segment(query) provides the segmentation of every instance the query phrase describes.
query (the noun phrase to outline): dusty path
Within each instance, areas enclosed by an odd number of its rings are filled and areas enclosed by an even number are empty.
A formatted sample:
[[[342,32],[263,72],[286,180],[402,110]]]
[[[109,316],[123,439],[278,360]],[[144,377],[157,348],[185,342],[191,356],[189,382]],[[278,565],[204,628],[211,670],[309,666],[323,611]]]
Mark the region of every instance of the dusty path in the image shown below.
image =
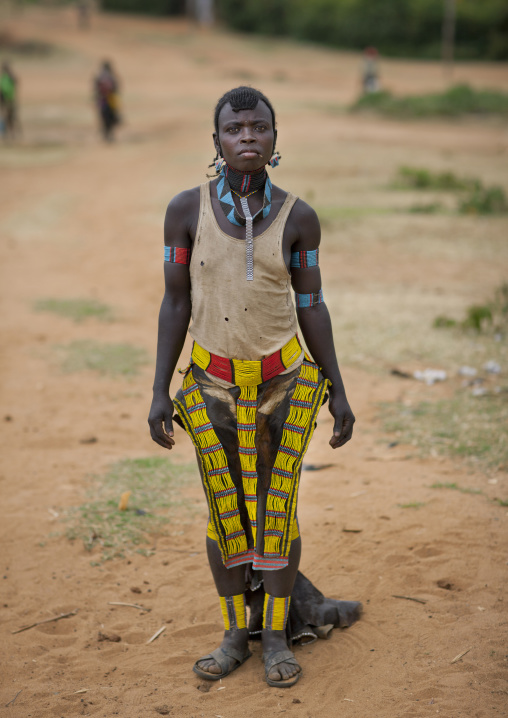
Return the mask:
[[[413,446],[389,447],[379,421],[379,402],[431,400],[451,392],[450,385],[427,387],[389,376],[393,365],[422,369],[428,362],[455,371],[453,352],[429,327],[436,314],[457,312],[507,278],[507,220],[412,215],[398,211],[415,199],[385,189],[401,163],[451,169],[508,186],[506,127],[499,123],[401,123],[351,117],[336,108],[355,97],[359,59],[353,55],[196,32],[183,24],[100,17],[89,34],[76,31],[73,15],[28,13],[7,23],[17,37],[45,39],[61,48],[55,57],[14,60],[22,82],[24,138],[20,146],[0,148],[1,316],[2,521],[1,714],[18,718],[93,716],[132,718],[155,716],[249,718],[289,713],[297,718],[409,718],[439,714],[448,718],[486,718],[508,715],[506,636],[507,509],[487,499],[508,498],[506,473],[484,474],[444,458],[419,459]],[[153,356],[162,283],[162,221],[166,203],[178,190],[201,182],[211,157],[211,109],[219,94],[242,81],[260,86],[278,108],[282,164],[274,181],[296,192],[333,218],[324,224],[323,275],[350,400],[359,420],[353,443],[334,455],[327,446],[332,423],[324,411],[306,462],[333,464],[320,472],[304,472],[299,513],[304,544],[302,570],[329,596],[362,600],[366,614],[356,626],[297,652],[305,675],[292,691],[269,689],[263,681],[258,646],[253,659],[222,684],[204,685],[190,671],[193,661],[220,641],[221,618],[204,554],[205,507],[196,475],[185,485],[186,504],[148,558],[137,553],[101,564],[99,553],[67,540],[61,514],[84,502],[89,473],[102,474],[119,459],[163,455],[150,439],[146,427],[153,368],[150,363],[131,379],[101,377],[91,372],[61,373],[57,346],[85,339],[138,346]],[[92,73],[103,56],[113,59],[123,79],[125,123],[116,146],[103,147],[97,139],[89,100]],[[46,297],[93,297],[113,307],[117,321],[79,323],[33,311],[33,302]],[[440,88],[443,84],[437,65],[385,62],[384,81],[395,90]],[[506,66],[472,65],[457,70],[457,79],[508,89]],[[192,461],[191,444],[178,428],[175,462]],[[16,628],[77,609],[77,615],[15,634]],[[484,491],[484,495],[430,488],[436,481]],[[120,643],[97,642],[100,630],[119,634]],[[107,605],[111,600],[141,604],[152,611]],[[163,625],[167,630],[149,646],[145,642]]]

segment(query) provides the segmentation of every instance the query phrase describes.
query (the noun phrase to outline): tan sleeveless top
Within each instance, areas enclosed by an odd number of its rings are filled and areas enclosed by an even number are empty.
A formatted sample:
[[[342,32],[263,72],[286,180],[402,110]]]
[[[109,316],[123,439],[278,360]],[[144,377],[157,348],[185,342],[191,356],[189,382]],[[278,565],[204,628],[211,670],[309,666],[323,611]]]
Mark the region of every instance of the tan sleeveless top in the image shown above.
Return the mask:
[[[253,239],[254,251],[254,281],[247,281],[245,241],[228,235],[219,227],[212,208],[209,182],[200,186],[200,214],[190,265],[192,308],[192,322],[189,332],[195,341],[208,351],[230,359],[259,360],[281,349],[297,333],[297,320],[291,294],[291,278],[284,261],[282,249],[283,232],[291,209],[298,198],[289,192],[273,223],[262,233]]]

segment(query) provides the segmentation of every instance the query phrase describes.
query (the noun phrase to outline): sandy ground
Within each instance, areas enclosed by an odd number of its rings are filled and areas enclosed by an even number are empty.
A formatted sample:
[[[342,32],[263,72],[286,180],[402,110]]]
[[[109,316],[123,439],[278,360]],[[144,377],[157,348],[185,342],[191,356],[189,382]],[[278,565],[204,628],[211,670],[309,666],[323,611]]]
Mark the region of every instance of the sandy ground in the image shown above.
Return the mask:
[[[445,458],[420,459],[410,446],[389,447],[379,421],[379,402],[445,397],[451,385],[428,387],[390,376],[392,366],[457,368],[446,341],[428,328],[437,313],[456,313],[507,278],[507,220],[412,215],[398,211],[416,198],[385,189],[398,165],[408,164],[450,169],[508,187],[506,124],[488,121],[406,123],[351,116],[339,109],[358,92],[358,55],[198,31],[182,23],[100,17],[89,32],[78,32],[72,15],[49,11],[3,18],[15,37],[55,43],[59,52],[46,58],[13,58],[21,80],[23,136],[20,145],[0,148],[0,214],[2,423],[1,512],[1,714],[12,718],[148,716],[247,718],[285,714],[301,718],[408,718],[424,716],[487,718],[508,715],[507,652],[507,510],[483,496],[455,491],[437,492],[429,487],[440,480],[507,499],[506,472],[484,473]],[[325,223],[322,259],[325,294],[333,312],[336,342],[351,403],[358,418],[354,440],[335,454],[327,446],[332,421],[323,411],[306,462],[333,464],[328,469],[303,473],[299,511],[303,543],[302,571],[329,597],[361,600],[366,608],[359,624],[296,652],[304,670],[300,683],[288,692],[266,686],[257,644],[252,659],[221,684],[204,684],[190,671],[194,661],[219,643],[223,625],[204,551],[205,508],[196,473],[184,489],[186,504],[147,557],[133,552],[126,558],[101,563],[99,547],[90,555],[79,541],[69,542],[60,516],[70,507],[84,503],[89,474],[103,474],[115,460],[164,454],[149,438],[146,421],[151,395],[152,363],[131,379],[105,378],[91,372],[61,373],[56,346],[83,339],[134,344],[154,356],[158,307],[162,290],[162,222],[166,203],[179,190],[202,182],[211,156],[211,109],[221,92],[244,81],[260,87],[273,101],[279,114],[279,146],[284,160],[273,180],[322,208],[339,208],[336,221]],[[125,123],[114,146],[104,147],[98,138],[90,98],[91,77],[104,56],[113,59],[122,77]],[[32,310],[34,302],[43,297],[93,297],[113,306],[118,321],[78,323]],[[445,83],[437,63],[384,62],[384,85],[401,92],[441,89]],[[457,67],[455,79],[508,90],[507,66],[478,63]],[[179,428],[174,461],[192,462],[192,446]],[[75,615],[16,634],[17,628],[78,609]],[[99,630],[119,634],[119,643],[98,642]],[[109,605],[109,601],[140,603],[151,612]],[[163,625],[166,631],[150,645],[146,641]]]

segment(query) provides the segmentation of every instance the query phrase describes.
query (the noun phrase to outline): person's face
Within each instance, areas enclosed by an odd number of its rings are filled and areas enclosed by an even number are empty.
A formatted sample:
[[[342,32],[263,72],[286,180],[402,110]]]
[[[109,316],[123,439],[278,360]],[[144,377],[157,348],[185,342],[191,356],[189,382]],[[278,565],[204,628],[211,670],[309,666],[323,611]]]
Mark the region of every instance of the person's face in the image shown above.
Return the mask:
[[[219,114],[218,123],[219,133],[213,133],[215,148],[223,156],[227,163],[238,170],[251,171],[261,168],[268,162],[273,152],[276,134],[272,122],[271,112],[263,101],[259,101],[256,107],[252,110],[233,111],[229,103],[224,106]]]

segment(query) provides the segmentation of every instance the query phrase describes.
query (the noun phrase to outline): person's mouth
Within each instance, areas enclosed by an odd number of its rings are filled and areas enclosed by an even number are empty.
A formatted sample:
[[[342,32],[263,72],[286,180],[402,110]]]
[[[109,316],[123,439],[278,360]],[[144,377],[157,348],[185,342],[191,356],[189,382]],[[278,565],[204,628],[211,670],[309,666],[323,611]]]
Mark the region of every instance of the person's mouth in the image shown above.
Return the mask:
[[[260,156],[259,152],[258,152],[254,150],[250,149],[248,150],[243,150],[238,154],[241,156],[246,159],[252,159],[256,158]]]

